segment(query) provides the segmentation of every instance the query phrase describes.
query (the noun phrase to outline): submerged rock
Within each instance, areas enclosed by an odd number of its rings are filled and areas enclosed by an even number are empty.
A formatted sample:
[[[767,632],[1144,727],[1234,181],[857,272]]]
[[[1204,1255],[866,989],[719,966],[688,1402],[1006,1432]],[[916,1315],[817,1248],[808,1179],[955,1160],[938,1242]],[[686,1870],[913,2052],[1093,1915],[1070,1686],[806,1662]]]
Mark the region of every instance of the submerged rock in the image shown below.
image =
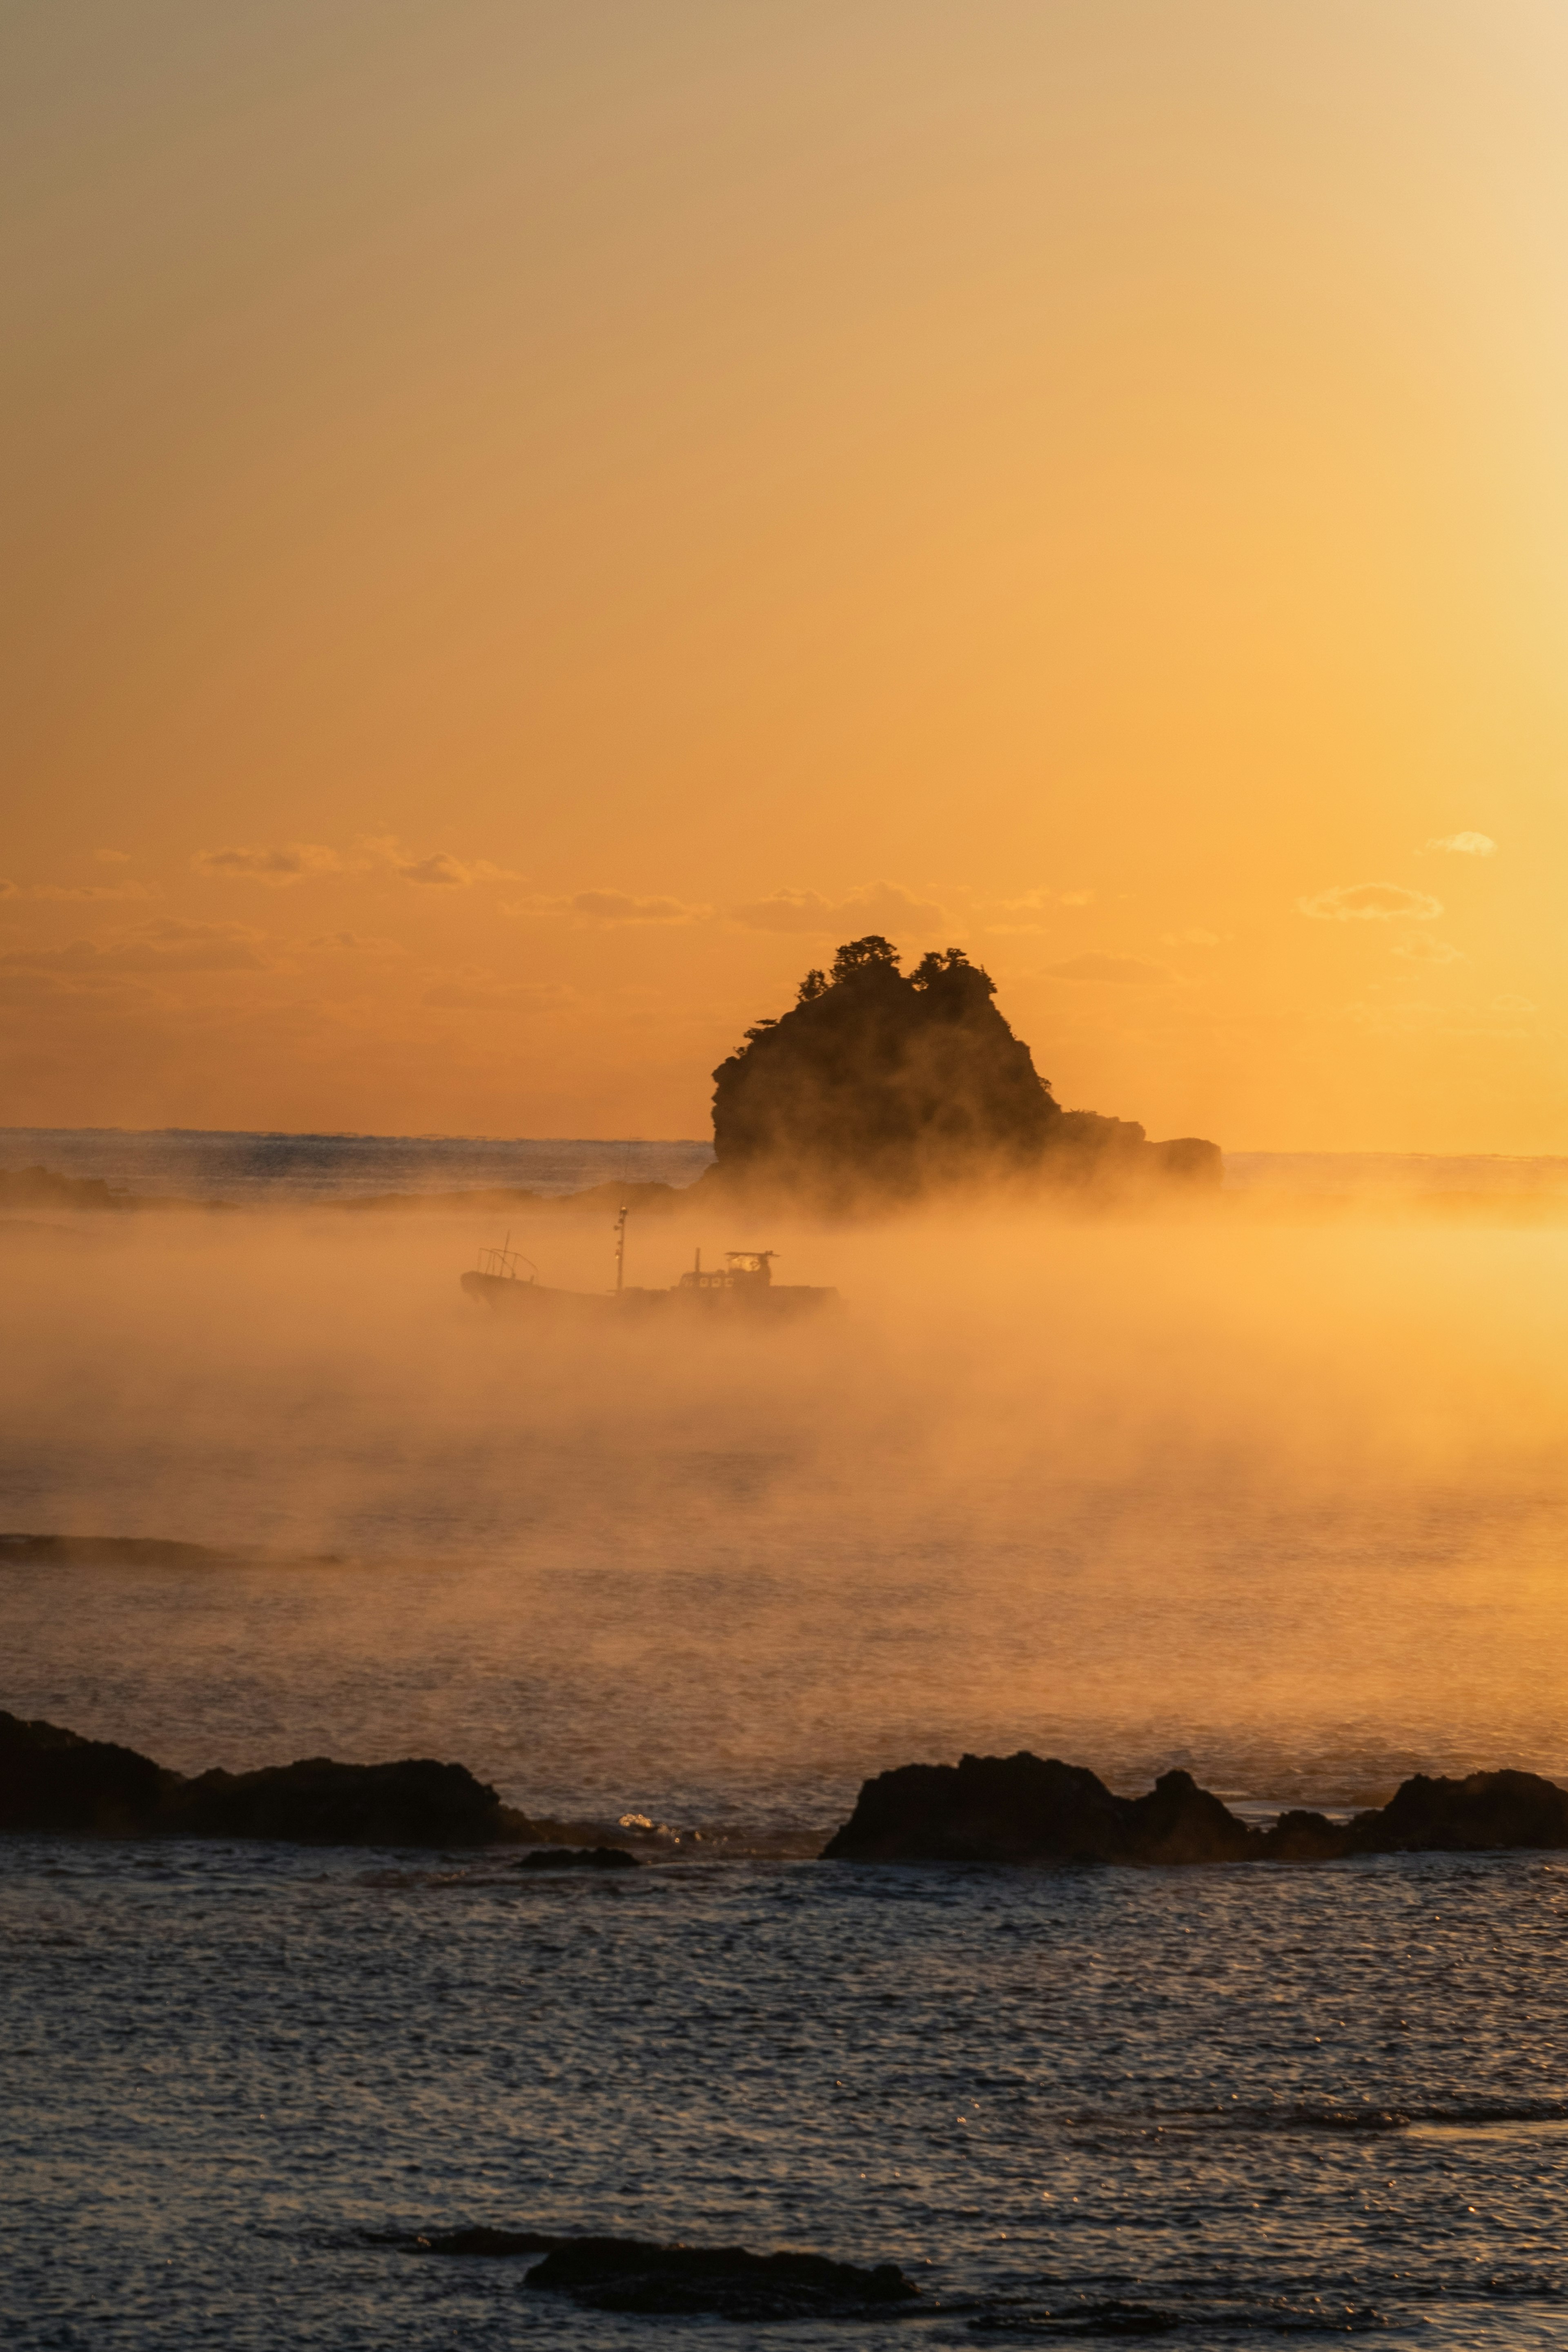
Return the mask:
[[[0,1532],[0,1565],[61,1566],[84,1564],[152,1569],[189,1568],[208,1569],[224,1565],[231,1556],[203,1545],[160,1538],[67,1536],[14,1531]]]
[[[637,1857],[622,1848],[601,1845],[594,1847],[551,1846],[539,1848],[522,1856],[512,1867],[523,1871],[559,1871],[579,1868],[615,1871],[643,1867]]]
[[[443,2233],[392,2241],[414,2251],[430,2252],[444,2256],[493,2259],[511,2259],[547,2252],[563,2242],[558,2234],[506,2231],[485,2225],[476,2225]]]
[[[559,2240],[551,2252],[526,2277],[528,2289],[563,2294],[580,2306],[611,2312],[714,2316],[747,2323],[869,2315],[914,2300],[919,2291],[894,2263],[868,2269],[810,2253],[783,2252],[760,2256],[740,2248],[698,2248],[613,2238]]]
[[[1539,1775],[1512,1771],[1473,1774],[1461,1780],[1416,1776],[1404,1783],[1389,1805],[1337,1824],[1320,1812],[1288,1811],[1269,1830],[1250,1829],[1183,1770],[1167,1773],[1141,1799],[1116,1797],[1091,1770],[1021,1752],[1006,1759],[964,1756],[956,1766],[914,1765],[883,1773],[863,1783],[853,1814],[823,1850],[823,1860],[1029,1864],[1116,1863],[1170,1864],[1239,1862],[1295,1863],[1414,1852],[1485,1852],[1568,1849],[1568,1794]]]

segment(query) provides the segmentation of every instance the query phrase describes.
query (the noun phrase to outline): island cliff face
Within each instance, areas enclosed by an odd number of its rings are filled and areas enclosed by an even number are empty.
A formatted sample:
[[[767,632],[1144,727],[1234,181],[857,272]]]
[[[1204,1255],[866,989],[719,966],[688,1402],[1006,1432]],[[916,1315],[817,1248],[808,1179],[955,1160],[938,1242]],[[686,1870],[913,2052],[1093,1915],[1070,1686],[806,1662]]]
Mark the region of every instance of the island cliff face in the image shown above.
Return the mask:
[[[1218,1183],[1222,1171],[1218,1148],[1195,1139],[1151,1145],[1136,1123],[1062,1110],[996,1004],[994,982],[958,949],[928,955],[905,977],[891,942],[873,935],[841,948],[831,972],[809,972],[791,1012],[748,1030],[745,1045],[715,1072],[714,1123],[716,1166],[708,1181],[767,1188],[835,1202],[906,1199],[955,1184],[1021,1181]]]

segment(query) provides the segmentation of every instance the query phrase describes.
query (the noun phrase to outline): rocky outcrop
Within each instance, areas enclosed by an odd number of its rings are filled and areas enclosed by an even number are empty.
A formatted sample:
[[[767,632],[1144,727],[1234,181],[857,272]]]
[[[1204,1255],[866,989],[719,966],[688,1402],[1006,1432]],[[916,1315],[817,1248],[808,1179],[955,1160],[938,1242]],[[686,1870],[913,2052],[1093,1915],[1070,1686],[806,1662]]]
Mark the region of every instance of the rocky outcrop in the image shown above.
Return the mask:
[[[1247,1858],[1249,1834],[1217,1798],[1200,1790],[1184,1770],[1163,1775],[1150,1794],[1135,1801],[1118,1797],[1090,1769],[1022,1752],[1008,1759],[965,1756],[957,1766],[907,1766],[865,1782],[852,1817],[824,1850],[823,1859],[1049,1863],[1161,1861],[1174,1863],[1230,1861]]]
[[[477,1846],[497,1843],[507,1833],[498,1793],[459,1765],[420,1759],[367,1767],[313,1759],[239,1774],[213,1770],[180,1784],[166,1810],[168,1829],[179,1834],[206,1838],[264,1839],[309,1844],[363,1845]]]
[[[1458,1780],[1416,1776],[1404,1783],[1389,1804],[1337,1824],[1321,1813],[1291,1810],[1266,1830],[1248,1826],[1183,1771],[1167,1772],[1144,1798],[1118,1798],[1089,1769],[1021,1752],[1007,1759],[964,1756],[956,1766],[912,1765],[882,1774],[863,1784],[852,1816],[824,1849],[823,1860],[1064,1864],[1081,1863],[1164,1864],[1250,1862],[1296,1863],[1405,1853],[1568,1849],[1568,1793],[1539,1776],[1517,1771],[1478,1773]]]
[[[994,1003],[995,983],[958,949],[929,954],[905,977],[890,942],[872,935],[841,948],[831,972],[809,972],[791,1011],[750,1028],[740,1049],[715,1072],[714,1124],[716,1166],[700,1182],[734,1191],[768,1190],[832,1206],[914,1199],[936,1188],[981,1182],[1218,1183],[1222,1171],[1218,1147],[1195,1139],[1153,1146],[1136,1123],[1061,1109]]]
[[[164,1770],[145,1756],[115,1743],[92,1741],[41,1720],[26,1721],[0,1710],[0,1832],[29,1831],[107,1836],[142,1834],[159,1817],[180,1786],[179,1776]]]
[[[754,2325],[779,2321],[876,2316],[915,2299],[918,2289],[891,2263],[869,2269],[809,2253],[784,2252],[761,2256],[739,2248],[697,2248],[610,2238],[561,2241],[526,2277],[527,2289],[565,2295],[580,2307],[637,2315],[709,2315]]]
[[[1558,1850],[1568,1848],[1568,1793],[1539,1775],[1506,1769],[1452,1779],[1417,1775],[1403,1783],[1387,1807],[1360,1815],[1349,1825],[1351,1851],[1363,1853],[1486,1852],[1519,1848]]]
[[[613,2237],[576,2236],[476,2225],[445,2232],[382,2240],[420,2252],[457,2259],[515,2260],[538,2256],[523,2282],[528,2290],[562,2295],[581,2308],[651,2315],[705,2315],[753,2324],[806,2319],[840,2320],[881,2316],[916,2299],[919,2289],[892,2263],[867,2268],[806,2252],[785,2251],[761,2256],[738,2247],[705,2248]]]
[[[459,1765],[416,1759],[380,1765],[351,1765],[319,1758],[238,1774],[215,1769],[193,1778],[166,1769],[137,1751],[0,1712],[0,1830],[88,1834],[274,1840],[309,1844],[464,1846],[529,1843],[549,1831],[501,1803],[497,1791]]]

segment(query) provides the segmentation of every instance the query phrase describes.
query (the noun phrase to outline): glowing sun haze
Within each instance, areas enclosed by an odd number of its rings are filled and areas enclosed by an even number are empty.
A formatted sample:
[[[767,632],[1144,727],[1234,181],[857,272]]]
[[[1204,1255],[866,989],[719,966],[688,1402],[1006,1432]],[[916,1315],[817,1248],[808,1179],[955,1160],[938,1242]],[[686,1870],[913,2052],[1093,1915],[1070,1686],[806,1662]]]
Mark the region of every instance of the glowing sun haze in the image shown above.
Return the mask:
[[[912,953],[956,941],[986,963],[1059,1097],[1238,1146],[1568,1151],[1568,930],[1558,908],[1568,849],[1568,14],[1536,0],[17,0],[0,36],[12,365],[3,396],[13,543],[5,646],[11,775],[0,885],[5,1121],[595,1134],[706,1132],[709,1068],[844,937],[878,929]]]

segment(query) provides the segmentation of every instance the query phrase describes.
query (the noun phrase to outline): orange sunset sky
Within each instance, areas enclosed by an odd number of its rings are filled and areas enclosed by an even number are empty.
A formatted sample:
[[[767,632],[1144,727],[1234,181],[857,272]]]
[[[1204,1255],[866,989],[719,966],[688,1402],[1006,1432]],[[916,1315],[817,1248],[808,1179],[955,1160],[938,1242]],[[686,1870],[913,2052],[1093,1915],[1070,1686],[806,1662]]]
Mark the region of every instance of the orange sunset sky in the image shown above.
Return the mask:
[[[16,0],[0,33],[7,291],[7,801],[0,883],[3,1121],[550,1135],[705,1134],[711,1066],[842,939],[876,929],[910,951],[963,943],[1062,1099],[1240,1147],[1568,1152],[1568,11],[1556,0]]]

